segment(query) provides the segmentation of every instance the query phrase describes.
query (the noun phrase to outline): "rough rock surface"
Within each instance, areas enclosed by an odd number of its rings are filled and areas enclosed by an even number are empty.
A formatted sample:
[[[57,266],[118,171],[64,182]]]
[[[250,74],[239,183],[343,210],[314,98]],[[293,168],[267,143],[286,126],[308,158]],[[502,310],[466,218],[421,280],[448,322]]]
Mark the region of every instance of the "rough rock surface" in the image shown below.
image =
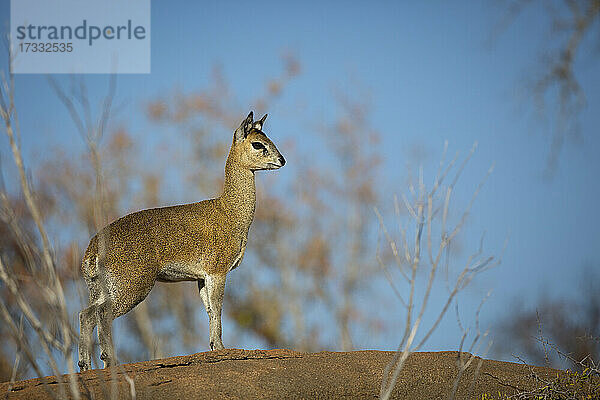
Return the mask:
[[[87,371],[76,376],[83,398],[111,398],[111,389],[118,399],[131,399],[133,392],[136,399],[260,399],[377,398],[385,366],[393,358],[394,352],[370,351],[304,353],[287,350],[248,350],[228,349],[123,365],[108,369]],[[422,352],[412,354],[400,375],[392,398],[403,399],[447,399],[457,378],[457,352]],[[481,394],[515,393],[515,388],[533,388],[530,367],[524,365],[476,358],[461,378],[456,399],[480,398]],[[70,397],[68,385],[58,385],[67,379],[62,376],[16,382],[10,390],[8,383],[0,383],[0,393],[10,399],[44,399],[63,396],[65,392]],[[540,367],[533,367],[540,376],[555,376],[557,371]],[[480,360],[482,362],[476,380],[475,373]]]

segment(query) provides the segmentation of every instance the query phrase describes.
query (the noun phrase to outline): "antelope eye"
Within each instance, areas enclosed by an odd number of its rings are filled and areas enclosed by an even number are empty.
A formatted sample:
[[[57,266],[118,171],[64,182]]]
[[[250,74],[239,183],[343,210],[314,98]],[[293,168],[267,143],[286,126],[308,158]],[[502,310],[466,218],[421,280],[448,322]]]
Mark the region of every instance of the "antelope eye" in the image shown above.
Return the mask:
[[[252,144],[253,148],[257,150],[264,149],[265,149],[265,147],[262,143],[258,142],[252,142]]]

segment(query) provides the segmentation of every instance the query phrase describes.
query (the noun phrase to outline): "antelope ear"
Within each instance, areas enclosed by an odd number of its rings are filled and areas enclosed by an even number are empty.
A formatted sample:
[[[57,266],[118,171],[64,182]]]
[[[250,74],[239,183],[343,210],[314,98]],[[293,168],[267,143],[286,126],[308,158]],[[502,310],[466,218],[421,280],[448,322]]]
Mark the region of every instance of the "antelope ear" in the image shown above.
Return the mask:
[[[254,121],[253,127],[259,130],[262,130],[262,128],[266,119],[268,115],[269,114],[265,114],[259,121],[255,122]]]
[[[236,142],[240,141],[245,139],[248,134],[253,126],[253,112],[251,111],[247,117],[242,121],[240,125],[236,130],[234,134],[234,138]]]

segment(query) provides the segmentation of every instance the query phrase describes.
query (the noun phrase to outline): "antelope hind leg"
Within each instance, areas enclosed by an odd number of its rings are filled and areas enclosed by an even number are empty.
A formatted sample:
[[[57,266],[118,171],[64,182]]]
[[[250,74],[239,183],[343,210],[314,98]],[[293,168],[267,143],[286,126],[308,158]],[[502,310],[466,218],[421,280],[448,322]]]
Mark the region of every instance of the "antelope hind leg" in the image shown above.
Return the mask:
[[[116,361],[114,355],[114,350],[112,338],[112,322],[114,318],[113,315],[111,302],[108,300],[97,306],[97,311],[96,313],[98,325],[98,335],[101,353],[100,358],[104,363],[104,368],[115,365]]]
[[[96,312],[96,304],[92,304],[81,311],[79,315],[80,323],[79,353],[79,360],[78,365],[81,371],[85,371],[91,369],[92,336],[93,330],[97,323]]]

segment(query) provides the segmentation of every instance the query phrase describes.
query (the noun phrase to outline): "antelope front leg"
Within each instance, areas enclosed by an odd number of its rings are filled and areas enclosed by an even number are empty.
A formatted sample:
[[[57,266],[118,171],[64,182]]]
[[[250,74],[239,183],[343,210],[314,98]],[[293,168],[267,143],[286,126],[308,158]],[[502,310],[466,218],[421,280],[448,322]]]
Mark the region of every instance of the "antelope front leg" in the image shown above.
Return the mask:
[[[199,293],[204,306],[208,316],[209,321],[209,325],[212,317],[212,312],[210,306],[206,284],[206,279],[202,279],[197,281]]]
[[[221,315],[224,293],[226,277],[225,275],[212,275],[205,278],[205,287],[199,291],[206,307],[205,296],[207,299],[208,305],[207,310],[209,317],[209,337],[211,350],[217,350],[224,349],[221,337],[222,336]],[[206,290],[205,295],[203,295],[202,290]]]

